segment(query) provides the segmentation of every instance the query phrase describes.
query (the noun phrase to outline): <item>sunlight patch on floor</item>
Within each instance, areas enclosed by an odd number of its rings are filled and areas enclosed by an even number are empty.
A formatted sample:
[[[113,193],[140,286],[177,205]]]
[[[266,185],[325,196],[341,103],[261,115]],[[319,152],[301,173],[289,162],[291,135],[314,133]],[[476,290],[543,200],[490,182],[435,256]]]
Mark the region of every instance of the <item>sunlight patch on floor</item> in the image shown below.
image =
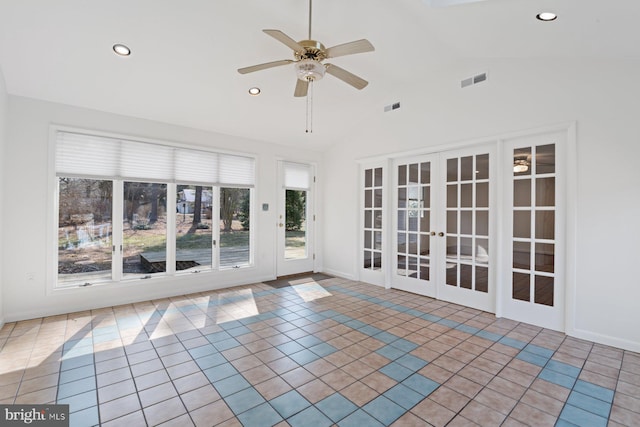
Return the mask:
[[[327,297],[333,295],[330,293],[315,281],[298,285],[293,285],[292,287],[305,302],[308,302]]]

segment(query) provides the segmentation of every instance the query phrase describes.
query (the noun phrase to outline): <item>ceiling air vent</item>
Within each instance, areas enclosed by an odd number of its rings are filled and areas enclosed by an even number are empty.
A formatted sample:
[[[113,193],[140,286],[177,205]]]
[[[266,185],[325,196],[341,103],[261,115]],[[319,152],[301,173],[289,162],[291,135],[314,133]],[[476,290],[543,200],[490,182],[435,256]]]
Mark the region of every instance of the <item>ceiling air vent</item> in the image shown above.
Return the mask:
[[[462,80],[461,83],[461,88],[463,88],[477,84],[483,82],[487,80],[487,73],[485,72]]]
[[[387,112],[401,108],[400,107],[400,102],[396,102],[396,103],[391,104],[384,107],[384,112]]]

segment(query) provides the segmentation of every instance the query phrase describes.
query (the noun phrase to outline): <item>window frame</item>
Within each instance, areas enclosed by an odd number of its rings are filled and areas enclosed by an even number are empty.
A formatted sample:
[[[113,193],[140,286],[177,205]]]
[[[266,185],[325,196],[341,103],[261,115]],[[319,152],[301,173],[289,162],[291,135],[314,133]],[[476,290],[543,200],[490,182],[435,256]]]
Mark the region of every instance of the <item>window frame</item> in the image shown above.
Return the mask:
[[[255,236],[256,230],[255,215],[257,156],[252,154],[163,140],[138,137],[57,125],[51,125],[49,131],[48,176],[47,216],[48,232],[46,279],[48,295],[59,292],[82,288],[104,287],[140,286],[140,279],[149,276],[154,280],[170,280],[175,277],[191,275],[196,272],[198,276],[216,275],[222,272],[255,269]],[[176,198],[178,185],[202,185],[213,189],[218,221],[220,221],[219,206],[219,198],[220,188],[234,186],[224,183],[194,182],[177,179],[163,182],[167,185],[166,271],[158,273],[134,274],[125,277],[122,271],[123,254],[121,248],[123,237],[124,182],[158,182],[153,178],[131,178],[100,176],[86,176],[79,174],[68,174],[75,178],[79,178],[111,181],[113,186],[112,215],[112,244],[116,250],[112,251],[112,266],[111,277],[89,282],[91,286],[84,285],[82,278],[68,283],[59,283],[58,276],[59,182],[58,176],[68,176],[56,171],[56,145],[58,132],[65,132],[132,141],[186,150],[202,151],[246,158],[253,162],[253,185],[236,185],[236,187],[249,189],[250,195],[249,214],[254,223],[249,230],[249,262],[232,268],[220,268],[219,227],[213,227],[213,238],[217,242],[213,248],[211,268],[196,271],[188,270],[176,271]]]

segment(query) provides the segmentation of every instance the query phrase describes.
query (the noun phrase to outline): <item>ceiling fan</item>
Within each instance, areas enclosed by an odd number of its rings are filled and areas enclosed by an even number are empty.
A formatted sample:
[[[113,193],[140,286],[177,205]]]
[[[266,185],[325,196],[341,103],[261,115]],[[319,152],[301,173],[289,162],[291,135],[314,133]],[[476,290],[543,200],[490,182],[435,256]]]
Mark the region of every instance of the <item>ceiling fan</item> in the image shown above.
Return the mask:
[[[311,33],[312,13],[312,0],[309,0],[309,24],[308,39],[296,41],[281,31],[273,29],[263,29],[265,33],[292,49],[294,59],[285,59],[237,69],[240,74],[245,74],[270,68],[286,65],[293,63],[295,67],[298,80],[294,92],[295,97],[308,97],[307,109],[307,120],[309,120],[310,99],[309,94],[309,87],[314,81],[319,80],[324,76],[325,72],[360,90],[367,86],[368,82],[360,77],[338,66],[328,63],[323,63],[324,60],[337,57],[373,51],[374,47],[367,39],[361,39],[327,48],[320,42],[312,39]],[[309,133],[309,124],[306,129]]]

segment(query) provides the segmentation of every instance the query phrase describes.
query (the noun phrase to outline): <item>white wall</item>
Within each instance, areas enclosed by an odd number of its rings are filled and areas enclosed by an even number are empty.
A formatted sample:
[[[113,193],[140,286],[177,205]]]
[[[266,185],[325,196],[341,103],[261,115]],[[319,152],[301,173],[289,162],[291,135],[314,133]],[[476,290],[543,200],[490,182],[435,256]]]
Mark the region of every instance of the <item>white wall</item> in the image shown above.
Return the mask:
[[[277,159],[281,158],[303,162],[318,162],[319,153],[143,120],[9,95],[8,126],[3,174],[5,195],[10,195],[3,223],[4,270],[1,277],[4,284],[4,303],[6,320],[15,320],[118,304],[266,280],[275,278],[275,267],[277,188],[276,181]],[[108,285],[47,292],[47,255],[53,226],[46,221],[52,210],[49,195],[48,147],[51,123],[136,137],[162,140],[255,154],[258,156],[255,194],[256,210],[252,223],[256,231],[255,268],[201,274],[171,279],[156,278],[131,285]],[[271,206],[268,212],[261,211],[260,206],[265,202]]]
[[[640,112],[640,61],[570,61],[496,60],[483,63],[458,63],[409,83],[390,96],[389,102],[401,101],[400,110],[384,113],[381,105],[377,117],[369,117],[355,133],[325,153],[323,164],[331,170],[325,170],[325,270],[349,277],[357,277],[358,229],[358,169],[356,159],[532,129],[563,122],[577,121],[577,218],[569,218],[569,226],[575,226],[577,234],[574,326],[569,324],[568,333],[588,339],[640,351],[640,276],[637,271],[640,263],[640,169],[637,165],[640,154],[640,128],[637,123]],[[483,71],[490,71],[487,83],[460,90],[460,79]]]
[[[6,136],[8,105],[8,97],[5,84],[4,76],[0,68],[0,170],[4,171],[6,167],[4,156]],[[0,329],[4,323],[4,318],[3,289],[4,285],[3,274],[4,266],[3,245],[0,243]],[[0,242],[4,241],[3,229],[4,205],[5,196],[3,181],[3,174],[0,172]]]

